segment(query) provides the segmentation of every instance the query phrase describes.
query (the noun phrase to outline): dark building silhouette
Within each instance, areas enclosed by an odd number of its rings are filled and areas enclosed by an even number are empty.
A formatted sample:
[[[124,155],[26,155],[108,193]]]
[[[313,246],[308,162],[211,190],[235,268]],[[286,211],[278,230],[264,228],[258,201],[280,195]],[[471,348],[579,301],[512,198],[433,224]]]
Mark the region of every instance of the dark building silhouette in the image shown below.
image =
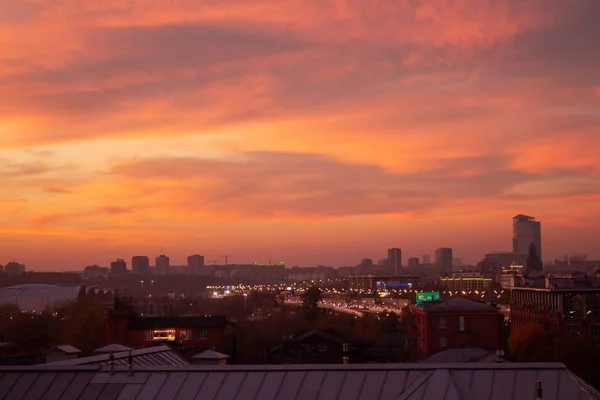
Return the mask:
[[[168,256],[164,255],[158,255],[160,256],[156,257],[155,264],[155,273],[160,274],[167,274],[169,273],[170,265],[170,260]]]
[[[188,272],[191,274],[201,275],[204,274],[205,264],[204,260],[204,256],[198,255],[199,254],[196,254],[188,256],[187,262]]]
[[[111,267],[110,270],[111,274],[123,274],[127,273],[127,266],[126,262],[122,259],[117,259],[117,260],[111,263]]]
[[[418,268],[420,264],[419,262],[419,258],[413,257],[415,258],[409,258],[407,262],[408,263],[408,267],[412,269],[417,268]]]
[[[132,259],[132,272],[144,275],[146,275],[150,273],[150,264],[149,257],[145,256],[134,256]]]
[[[441,276],[451,276],[453,271],[453,253],[451,248],[438,248],[435,252],[435,268],[437,273]]]
[[[401,249],[397,248],[390,248],[388,252],[387,264],[389,268],[392,275],[396,276],[400,274],[402,266],[402,253]]]
[[[541,226],[540,222],[536,221],[534,217],[521,214],[513,217],[513,253],[527,253],[532,242],[536,247],[538,259],[542,260]]]
[[[529,252],[527,260],[527,272],[540,271],[542,271],[542,264],[540,259],[539,258],[537,249],[535,244],[531,243],[529,247]]]

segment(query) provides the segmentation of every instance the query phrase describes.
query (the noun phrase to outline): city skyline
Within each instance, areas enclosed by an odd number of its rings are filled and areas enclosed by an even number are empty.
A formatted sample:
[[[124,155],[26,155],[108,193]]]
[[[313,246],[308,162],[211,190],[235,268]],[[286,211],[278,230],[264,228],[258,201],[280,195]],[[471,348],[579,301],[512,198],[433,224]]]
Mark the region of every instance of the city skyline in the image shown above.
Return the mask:
[[[108,265],[117,258],[131,259],[132,255],[169,255],[174,265],[185,265],[186,256],[198,253],[209,259],[230,255],[230,263],[272,259],[294,265],[353,265],[364,258],[384,259],[388,248],[400,247],[405,260],[446,247],[471,264],[488,252],[513,249],[511,218],[521,212],[543,222],[543,261],[579,253],[600,259],[600,162],[595,151],[600,145],[600,56],[600,24],[596,23],[600,8],[598,0],[498,1],[380,1],[375,8],[368,2],[328,0],[193,2],[157,0],[141,6],[114,0],[73,2],[58,0],[51,6],[43,2],[7,1],[0,17],[0,97],[7,100],[0,105],[0,262],[19,261],[37,270],[79,269],[90,263]]]

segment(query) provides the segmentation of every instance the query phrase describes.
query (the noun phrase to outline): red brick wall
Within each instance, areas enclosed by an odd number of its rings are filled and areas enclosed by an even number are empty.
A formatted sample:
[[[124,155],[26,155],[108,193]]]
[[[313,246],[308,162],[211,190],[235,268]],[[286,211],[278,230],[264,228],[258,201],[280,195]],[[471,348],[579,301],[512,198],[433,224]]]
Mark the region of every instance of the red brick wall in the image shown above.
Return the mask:
[[[453,348],[481,348],[492,352],[498,349],[501,345],[502,316],[498,313],[478,314],[437,314],[415,313],[415,322],[420,340],[420,350],[421,356],[425,357]],[[459,319],[460,315],[464,317],[464,331],[460,332]],[[442,337],[446,337],[446,346],[442,347],[440,341]],[[440,318],[445,318],[445,328],[441,327]]]

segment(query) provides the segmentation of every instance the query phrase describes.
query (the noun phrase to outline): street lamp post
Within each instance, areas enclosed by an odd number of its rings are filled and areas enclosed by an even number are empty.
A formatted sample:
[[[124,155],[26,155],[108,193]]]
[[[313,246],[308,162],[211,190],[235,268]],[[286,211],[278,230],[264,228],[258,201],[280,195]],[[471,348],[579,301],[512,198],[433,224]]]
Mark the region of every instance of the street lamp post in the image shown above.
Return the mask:
[[[244,298],[244,304],[246,310],[247,308],[247,298],[248,294],[246,293],[243,294]]]

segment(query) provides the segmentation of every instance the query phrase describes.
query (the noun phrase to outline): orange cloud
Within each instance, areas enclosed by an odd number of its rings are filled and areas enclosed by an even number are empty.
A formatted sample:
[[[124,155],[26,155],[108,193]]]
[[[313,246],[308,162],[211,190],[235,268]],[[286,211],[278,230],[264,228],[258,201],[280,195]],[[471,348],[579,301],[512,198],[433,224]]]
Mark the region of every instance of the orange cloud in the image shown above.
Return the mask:
[[[281,258],[300,263],[350,263],[394,245],[403,247],[409,255],[429,252],[438,245],[453,246],[473,262],[489,249],[510,248],[510,216],[527,210],[543,221],[549,257],[569,252],[594,252],[588,238],[598,238],[584,215],[598,216],[600,165],[594,151],[600,144],[597,72],[600,68],[600,26],[596,20],[600,7],[596,0],[581,0],[576,8],[560,0],[507,1],[479,0],[449,1],[380,0],[376,6],[360,0],[232,0],[228,2],[160,0],[135,5],[124,1],[58,0],[52,3],[6,0],[0,19],[0,92],[0,116],[0,231],[10,238],[0,250],[11,258],[28,257],[43,266],[57,264],[70,242],[78,243],[71,267],[80,268],[88,256],[107,263],[107,251],[124,254],[155,251],[158,242],[170,247],[174,253],[198,252],[197,242],[219,255],[235,242],[242,259],[279,249]],[[42,250],[47,260],[30,255],[31,242]],[[481,220],[491,229],[482,234]]]

